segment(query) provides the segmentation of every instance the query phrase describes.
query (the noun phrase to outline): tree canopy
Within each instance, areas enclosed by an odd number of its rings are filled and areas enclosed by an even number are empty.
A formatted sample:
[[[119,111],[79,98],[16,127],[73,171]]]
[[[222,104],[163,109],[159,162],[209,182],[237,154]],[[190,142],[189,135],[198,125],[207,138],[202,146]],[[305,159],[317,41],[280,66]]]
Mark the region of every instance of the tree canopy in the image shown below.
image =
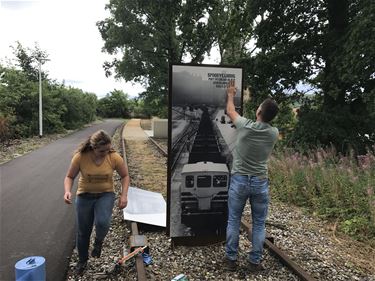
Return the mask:
[[[48,58],[47,53],[41,50],[37,46],[33,49],[23,47],[18,41],[17,45],[13,48],[16,59],[14,64],[4,65],[0,65],[0,141],[5,142],[10,139],[33,136],[38,135],[39,121],[39,71],[38,67],[40,58]],[[47,72],[42,72],[43,104],[43,130],[45,134],[61,132],[67,129],[76,129],[96,119],[96,108],[97,98],[95,94],[83,92],[82,90],[76,88],[68,87],[55,81],[49,80]]]
[[[147,88],[146,92],[140,95],[145,98],[145,102],[155,109],[155,114],[166,115],[168,73],[169,63],[179,63],[188,58],[192,62],[199,63],[203,61],[205,55],[211,48],[214,39],[210,36],[211,29],[204,16],[208,11],[210,1],[146,1],[112,0],[106,7],[111,12],[111,17],[97,23],[99,30],[104,41],[104,50],[110,54],[120,54],[122,59],[115,59],[111,62],[105,63],[104,67],[108,75],[114,71],[116,76],[122,77],[126,80],[140,82]]]
[[[250,87],[253,97],[247,106],[251,112],[267,95],[275,98],[288,116],[290,108],[296,104],[301,105],[299,118],[288,138],[289,144],[309,147],[318,145],[335,145],[337,149],[345,151],[351,148],[361,151],[375,143],[375,95],[374,91],[375,67],[375,2],[370,0],[308,0],[304,1],[286,0],[233,0],[179,1],[111,0],[107,7],[111,15],[97,24],[104,42],[104,51],[117,57],[104,65],[108,75],[112,73],[127,80],[141,82],[148,89],[143,94],[145,105],[151,105],[155,114],[165,114],[167,102],[168,68],[169,63],[201,63],[214,47],[219,50],[221,64],[242,65],[245,73],[245,85]],[[290,122],[294,122],[292,117],[278,116],[277,125],[290,129]]]
[[[127,118],[125,117],[130,117],[130,112],[131,108],[129,99],[127,94],[120,90],[114,90],[98,101],[98,114],[101,116],[109,118],[118,117]]]

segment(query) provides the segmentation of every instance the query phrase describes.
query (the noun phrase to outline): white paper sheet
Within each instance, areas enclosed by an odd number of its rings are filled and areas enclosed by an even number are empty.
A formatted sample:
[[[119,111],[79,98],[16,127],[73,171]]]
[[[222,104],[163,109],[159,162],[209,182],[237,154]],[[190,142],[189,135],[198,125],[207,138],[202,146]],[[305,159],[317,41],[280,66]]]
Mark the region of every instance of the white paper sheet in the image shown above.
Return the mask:
[[[166,203],[161,193],[159,193],[143,190],[139,188],[135,187],[129,187],[128,194],[128,203],[127,207],[123,209],[124,219],[126,220],[165,227],[166,227]]]

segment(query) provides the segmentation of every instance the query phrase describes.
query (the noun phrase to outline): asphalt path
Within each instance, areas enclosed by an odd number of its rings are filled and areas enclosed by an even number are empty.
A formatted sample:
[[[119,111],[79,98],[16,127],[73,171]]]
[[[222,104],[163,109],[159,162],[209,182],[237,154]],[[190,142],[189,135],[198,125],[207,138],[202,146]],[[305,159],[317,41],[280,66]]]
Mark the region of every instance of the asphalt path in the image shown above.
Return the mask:
[[[19,260],[31,256],[43,256],[46,260],[46,279],[55,281],[64,280],[70,256],[74,247],[75,235],[75,212],[74,205],[68,205],[64,203],[63,198],[64,191],[63,182],[74,151],[80,143],[97,130],[102,129],[113,135],[115,131],[124,121],[111,119],[91,126],[65,137],[39,149],[4,164],[0,165],[0,238],[1,244],[0,253],[0,281],[15,280],[15,263]],[[75,184],[73,192],[77,189]]]

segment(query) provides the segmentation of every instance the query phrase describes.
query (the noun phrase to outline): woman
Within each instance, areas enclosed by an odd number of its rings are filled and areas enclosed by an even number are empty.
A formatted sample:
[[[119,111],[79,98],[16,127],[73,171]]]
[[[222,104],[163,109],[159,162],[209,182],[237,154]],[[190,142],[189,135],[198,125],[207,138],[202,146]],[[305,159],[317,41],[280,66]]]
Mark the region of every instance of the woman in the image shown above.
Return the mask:
[[[103,241],[109,229],[115,197],[113,182],[113,173],[115,169],[121,178],[122,192],[118,202],[118,206],[121,210],[127,206],[127,195],[129,184],[129,179],[128,170],[121,156],[111,148],[111,137],[105,132],[101,130],[96,132],[80,145],[73,157],[68,171],[64,181],[64,190],[65,188],[64,201],[68,204],[72,204],[72,196],[71,191],[75,177],[80,171],[76,200],[77,239],[76,244],[78,250],[79,260],[76,270],[78,274],[82,274],[87,267],[88,253],[90,238],[94,223],[95,223],[96,235],[93,249],[91,253],[92,257],[100,257]]]

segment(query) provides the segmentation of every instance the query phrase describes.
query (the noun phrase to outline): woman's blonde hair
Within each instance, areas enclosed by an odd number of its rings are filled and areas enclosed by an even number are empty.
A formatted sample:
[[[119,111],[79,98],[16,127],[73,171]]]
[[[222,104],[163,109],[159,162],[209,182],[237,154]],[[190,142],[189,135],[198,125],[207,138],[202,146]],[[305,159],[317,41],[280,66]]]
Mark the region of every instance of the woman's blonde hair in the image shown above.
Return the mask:
[[[76,153],[81,152],[79,153],[84,153],[90,151],[91,151],[99,146],[110,144],[111,144],[111,138],[104,130],[100,130],[89,136],[87,140],[83,141],[75,152]],[[111,148],[110,152],[114,152],[113,148],[112,150]]]

